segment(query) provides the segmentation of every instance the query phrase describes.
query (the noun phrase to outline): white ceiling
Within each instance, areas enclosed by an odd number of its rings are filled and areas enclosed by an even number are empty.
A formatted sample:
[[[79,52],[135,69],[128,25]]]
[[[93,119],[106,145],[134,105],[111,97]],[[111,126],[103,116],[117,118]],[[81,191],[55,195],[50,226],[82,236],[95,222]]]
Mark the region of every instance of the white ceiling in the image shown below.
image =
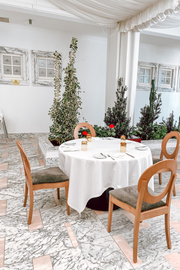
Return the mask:
[[[9,23],[12,24],[22,25],[26,25],[30,27],[36,27],[50,29],[56,30],[68,33],[75,33],[85,35],[83,34],[89,35],[93,35],[97,36],[106,37],[106,29],[96,25],[88,24],[77,22],[65,20],[61,18],[60,19],[48,17],[47,14],[45,14],[41,13],[41,15],[37,15],[33,14],[25,13],[21,9],[19,12],[15,11],[7,10],[0,9],[0,17],[5,17],[9,18]],[[32,19],[32,25],[29,25],[29,19]]]
[[[107,37],[107,28],[99,26],[92,22],[81,19],[60,9],[54,4],[49,0],[28,0],[24,1],[20,0],[0,0],[0,17],[6,17],[10,19],[10,24],[21,25],[26,25],[30,27],[36,27],[49,29],[53,29],[59,31],[71,33],[76,33],[82,35],[91,35],[103,37]],[[168,25],[173,23],[174,16],[179,19],[179,20],[176,20],[178,26],[180,21],[180,13],[178,13],[168,17],[165,21],[159,24],[154,27],[159,27],[162,29],[147,29],[143,32],[147,34],[154,35],[164,36],[166,35],[172,38],[180,37],[180,28],[164,29],[167,22]],[[157,1],[151,0],[146,1],[142,0],[134,1],[136,0],[124,0],[124,6],[129,2],[144,2],[145,7],[146,6]],[[100,0],[109,3],[115,0]],[[29,19],[32,19],[32,25],[29,25]],[[138,5],[134,11],[134,15],[137,11]],[[120,0],[122,5],[123,5],[123,1]]]
[[[24,1],[20,0],[0,0],[0,17],[5,17],[9,18],[9,24],[28,26],[33,28],[34,27],[42,28],[51,29],[68,33],[73,33],[81,35],[91,35],[95,36],[106,37],[107,29],[95,24],[91,22],[88,22],[64,11],[59,9],[59,8],[48,0],[28,0]],[[32,25],[29,25],[29,19],[32,19]]]

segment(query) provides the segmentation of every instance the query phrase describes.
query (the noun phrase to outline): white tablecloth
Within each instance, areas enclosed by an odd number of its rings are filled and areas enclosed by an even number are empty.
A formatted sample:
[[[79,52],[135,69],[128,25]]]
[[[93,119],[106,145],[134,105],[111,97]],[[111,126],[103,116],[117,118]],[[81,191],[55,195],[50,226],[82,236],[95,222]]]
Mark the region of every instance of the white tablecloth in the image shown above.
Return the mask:
[[[92,142],[88,143],[88,151],[62,152],[66,149],[63,143],[59,148],[59,166],[69,178],[69,189],[68,204],[80,213],[84,210],[89,199],[100,196],[108,187],[116,188],[120,188],[135,185],[137,184],[140,176],[148,167],[152,165],[152,156],[149,148],[145,151],[136,150],[134,146],[140,146],[140,144],[135,142],[130,141],[127,145],[127,152],[135,157],[135,159],[127,155],[122,159],[116,157],[115,161],[110,158],[102,159],[97,159],[93,157],[94,154],[101,153],[113,155],[120,153],[120,139],[108,140],[103,140],[99,138],[93,138]],[[76,143],[75,148],[81,150],[81,139],[70,141]],[[149,185],[154,191],[154,183],[152,178]]]

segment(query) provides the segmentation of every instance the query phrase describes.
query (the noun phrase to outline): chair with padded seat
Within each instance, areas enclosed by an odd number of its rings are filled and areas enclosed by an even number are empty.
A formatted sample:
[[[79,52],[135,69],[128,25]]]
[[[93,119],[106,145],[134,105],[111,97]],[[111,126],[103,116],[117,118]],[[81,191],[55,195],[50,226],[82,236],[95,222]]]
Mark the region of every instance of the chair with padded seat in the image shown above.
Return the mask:
[[[81,123],[80,123],[75,127],[74,132],[74,139],[79,139],[78,133],[79,129],[83,127],[87,127],[90,131],[92,137],[95,137],[96,135],[95,131],[93,127],[93,126],[88,123],[84,122],[83,122]]]
[[[172,159],[177,160],[177,156],[178,156],[180,140],[180,136],[179,132],[175,131],[171,131],[173,132],[168,133],[164,138],[162,142],[161,149],[161,151],[160,158],[153,158],[153,164],[157,164],[155,163],[162,161],[164,156],[167,159]],[[167,144],[170,138],[173,138],[171,137],[176,137],[177,141],[176,147],[173,153],[171,154],[168,153],[166,147],[167,149]],[[159,183],[161,186],[162,182],[162,177],[160,172],[159,177]],[[174,187],[173,193],[174,197],[176,195],[175,186]]]
[[[66,195],[67,214],[69,215],[70,214],[70,210],[69,206],[67,202],[68,198],[69,180],[68,178],[59,167],[53,167],[45,169],[35,172],[31,172],[31,169],[29,161],[26,154],[25,154],[24,150],[18,140],[16,140],[17,145],[20,151],[21,157],[23,162],[25,177],[26,182],[25,185],[25,192],[24,205],[23,205],[25,208],[27,201],[28,191],[29,189],[30,203],[28,222],[28,225],[30,225],[32,220],[33,206],[33,191],[35,190],[53,188],[57,188],[57,194],[58,200],[60,197],[59,192],[59,188],[64,187],[65,187]]]
[[[109,201],[108,224],[108,232],[112,231],[111,230],[111,226],[113,209],[114,204],[131,213],[135,216],[134,227],[133,250],[133,260],[135,264],[137,261],[138,236],[139,232],[139,223],[144,220],[162,215],[165,215],[165,228],[167,245],[169,249],[171,249],[170,228],[170,210],[172,194],[173,188],[175,184],[177,168],[177,161],[170,159],[159,162],[151,166],[143,173],[139,179],[137,186],[133,186],[114,190],[110,191]],[[163,191],[159,194],[155,194],[148,186],[148,184],[152,176],[157,173],[161,173],[164,172],[172,172],[168,183]],[[167,202],[161,201],[167,194],[166,201]]]

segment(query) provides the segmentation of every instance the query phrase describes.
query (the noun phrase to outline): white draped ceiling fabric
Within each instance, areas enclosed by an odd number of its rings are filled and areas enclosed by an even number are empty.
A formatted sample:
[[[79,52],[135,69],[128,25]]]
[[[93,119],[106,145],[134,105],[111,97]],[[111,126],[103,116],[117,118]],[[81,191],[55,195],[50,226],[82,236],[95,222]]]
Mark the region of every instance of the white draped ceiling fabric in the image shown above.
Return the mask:
[[[118,23],[120,33],[121,32],[126,32],[132,30],[139,31],[146,28],[150,27],[163,21],[170,15],[172,15],[180,11],[180,1],[174,0],[115,0],[50,0],[54,3],[60,8],[76,16],[86,20],[91,21],[99,25],[110,28],[116,28]]]
[[[124,84],[128,86],[128,90],[127,94],[128,98],[128,104],[127,108],[128,116],[131,117],[131,124],[133,124],[136,93],[137,75],[138,59],[139,49],[140,31],[149,27],[163,28],[164,25],[166,28],[180,26],[180,0],[49,0],[54,3],[60,8],[78,17],[97,24],[98,25],[108,28],[107,43],[107,62],[106,85],[106,101],[105,108],[112,107],[116,98],[117,81],[120,77],[124,77]]]

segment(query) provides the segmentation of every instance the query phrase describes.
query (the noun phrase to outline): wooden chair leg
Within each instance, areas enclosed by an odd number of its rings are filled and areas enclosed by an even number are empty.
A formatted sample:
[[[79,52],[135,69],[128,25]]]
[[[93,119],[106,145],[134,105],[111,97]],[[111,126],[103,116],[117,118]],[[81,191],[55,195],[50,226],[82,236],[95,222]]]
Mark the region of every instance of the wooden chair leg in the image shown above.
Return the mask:
[[[67,215],[70,215],[70,208],[68,204],[68,193],[69,187],[69,183],[68,183],[65,188],[66,196],[66,201],[67,211]]]
[[[159,183],[161,186],[162,182],[162,176],[160,172],[159,174]]]
[[[110,193],[109,197],[109,201],[108,216],[108,226],[107,231],[110,232],[111,230],[112,217],[113,209],[114,204],[113,203],[111,199],[112,199],[112,195]]]
[[[24,203],[23,207],[25,207],[27,202],[28,192],[28,187],[26,183],[25,184],[25,192]]]
[[[170,230],[170,213],[166,214],[165,215],[165,225],[166,239],[168,248],[171,249],[171,245]]]
[[[60,191],[58,187],[57,190],[57,198],[60,199]]]
[[[174,183],[173,192],[173,196],[176,196],[176,192],[175,185]]]
[[[33,190],[30,190],[30,201],[29,214],[28,221],[28,225],[30,225],[32,220],[33,206]]]
[[[140,222],[140,218],[136,216],[135,215],[134,230],[133,245],[133,259],[134,263],[137,263],[137,256],[138,242],[139,226]]]

